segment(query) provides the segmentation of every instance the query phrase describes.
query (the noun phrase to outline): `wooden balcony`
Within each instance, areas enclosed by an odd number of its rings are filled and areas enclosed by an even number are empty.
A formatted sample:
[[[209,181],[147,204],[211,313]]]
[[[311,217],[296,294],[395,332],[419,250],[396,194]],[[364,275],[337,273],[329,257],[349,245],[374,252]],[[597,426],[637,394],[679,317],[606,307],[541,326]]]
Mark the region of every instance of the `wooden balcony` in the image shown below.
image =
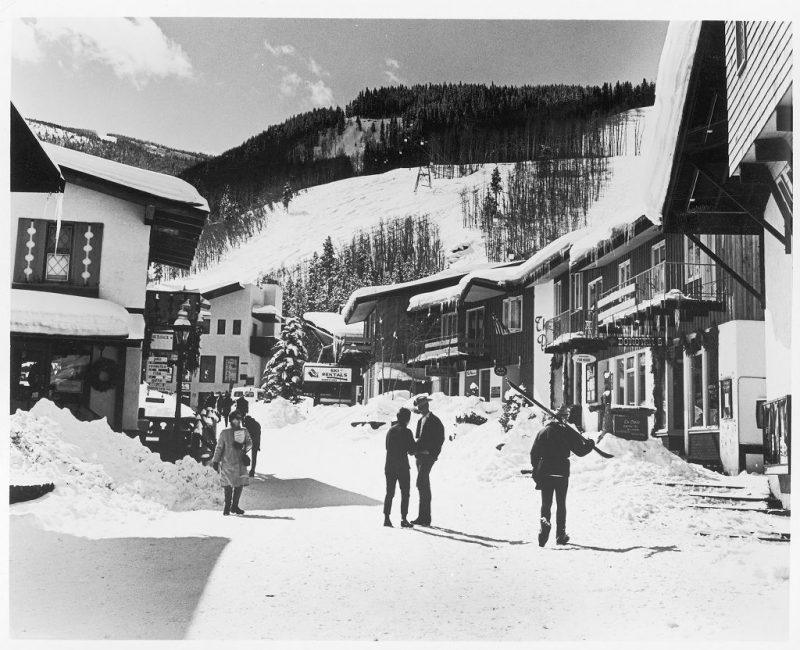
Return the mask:
[[[433,338],[410,343],[407,366],[422,366],[443,363],[449,363],[456,360],[478,359],[483,357],[488,353],[483,339],[475,336],[469,337],[462,333],[458,333],[450,336]]]
[[[591,352],[606,347],[605,333],[598,330],[596,317],[592,310],[582,309],[566,311],[545,322],[544,345],[544,352],[553,353],[571,350],[578,352]]]
[[[277,340],[275,337],[261,336],[250,336],[250,353],[258,356],[265,357],[270,356],[273,347]]]
[[[636,321],[654,320],[660,316],[674,316],[677,310],[683,322],[707,319],[712,312],[725,312],[723,320],[743,319],[756,320],[763,318],[763,312],[757,298],[750,293],[725,270],[713,264],[691,264],[663,262],[604,292],[592,307],[566,311],[545,322],[544,338],[540,340],[545,352],[552,353],[567,351],[590,352],[607,347],[608,337],[628,325],[638,328]],[[712,323],[700,323],[701,327],[707,327]]]
[[[597,302],[597,325],[601,330],[615,324],[630,322],[645,314],[670,314],[679,309],[683,318],[706,316],[711,312],[727,310],[733,279],[721,268],[713,264],[690,264],[671,262],[662,262],[657,265],[606,291]]]

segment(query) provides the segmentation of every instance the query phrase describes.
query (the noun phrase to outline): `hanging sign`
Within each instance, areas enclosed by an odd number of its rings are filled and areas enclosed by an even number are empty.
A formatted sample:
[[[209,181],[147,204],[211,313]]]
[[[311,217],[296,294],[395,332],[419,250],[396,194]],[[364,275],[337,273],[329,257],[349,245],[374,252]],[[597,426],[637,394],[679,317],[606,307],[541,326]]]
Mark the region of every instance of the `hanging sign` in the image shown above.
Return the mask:
[[[593,355],[589,354],[576,354],[573,358],[575,363],[585,364],[592,363],[596,362],[597,358]]]
[[[313,364],[305,363],[303,369],[303,382],[310,382],[337,383],[350,383],[352,378],[352,369],[348,367],[344,367],[322,364]]]
[[[496,375],[501,377],[506,375],[507,373],[507,368],[504,366],[496,366],[494,369],[495,376]]]

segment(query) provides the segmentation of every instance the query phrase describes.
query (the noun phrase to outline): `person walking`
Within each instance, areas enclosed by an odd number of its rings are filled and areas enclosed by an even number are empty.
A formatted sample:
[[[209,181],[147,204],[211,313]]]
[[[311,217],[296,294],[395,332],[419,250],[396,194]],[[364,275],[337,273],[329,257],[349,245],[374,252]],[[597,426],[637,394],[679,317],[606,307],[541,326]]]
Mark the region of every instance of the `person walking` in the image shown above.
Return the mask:
[[[416,485],[419,495],[419,513],[417,519],[410,523],[429,527],[431,523],[431,503],[432,497],[430,483],[430,473],[433,465],[438,458],[444,441],[444,428],[440,419],[430,411],[429,403],[430,399],[426,392],[415,396],[413,403],[421,415],[416,428],[416,460],[417,474]]]
[[[232,512],[239,515],[245,514],[243,510],[238,506],[243,487],[249,484],[246,455],[252,447],[252,440],[248,431],[242,427],[243,416],[235,410],[229,414],[230,427],[223,430],[219,436],[212,461],[212,466],[219,474],[220,482],[223,487],[225,502],[223,515],[227,516]]]
[[[551,530],[551,511],[554,494],[556,501],[556,544],[562,545],[570,541],[566,531],[566,501],[569,482],[570,468],[569,454],[573,453],[580,457],[587,455],[595,446],[594,441],[583,436],[575,429],[554,418],[541,429],[536,436],[530,452],[533,479],[536,485],[536,489],[541,491],[540,530],[538,536],[539,547],[545,546]],[[568,423],[576,423],[578,407],[563,405],[557,413]]]
[[[224,419],[225,425],[227,428],[229,420],[229,415],[233,402],[229,392],[226,390],[218,400],[218,407],[221,414]]]
[[[408,427],[411,415],[410,409],[402,407],[397,411],[397,421],[393,423],[386,435],[386,456],[385,465],[386,493],[384,503],[384,526],[389,527],[393,526],[390,519],[391,508],[396,486],[399,482],[401,497],[401,527],[408,528],[414,527],[407,519],[410,491],[410,472],[408,456],[413,454],[415,449],[415,442],[411,431]]]
[[[249,411],[249,403],[247,399],[242,395],[235,401],[235,409],[241,413],[243,417],[244,416],[248,415]]]
[[[243,424],[250,434],[252,441],[252,446],[251,461],[249,473],[249,477],[254,477],[258,452],[260,451],[261,431],[261,427],[257,420],[248,414],[244,416]]]

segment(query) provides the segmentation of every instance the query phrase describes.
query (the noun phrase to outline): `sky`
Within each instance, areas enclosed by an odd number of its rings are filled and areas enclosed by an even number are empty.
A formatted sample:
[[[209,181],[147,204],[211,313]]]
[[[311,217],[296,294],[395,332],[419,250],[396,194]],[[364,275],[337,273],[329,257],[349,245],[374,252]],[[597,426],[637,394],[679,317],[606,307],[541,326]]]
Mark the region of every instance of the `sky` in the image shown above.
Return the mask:
[[[314,18],[169,17],[159,18],[91,17],[15,18],[12,23],[10,98],[25,117],[108,133],[118,133],[188,150],[217,154],[293,115],[324,106],[346,106],[363,88],[416,83],[469,82],[517,85],[550,83],[600,84],[604,82],[654,80],[667,26],[666,21],[526,20],[485,20],[380,18],[376,19],[324,18]]]

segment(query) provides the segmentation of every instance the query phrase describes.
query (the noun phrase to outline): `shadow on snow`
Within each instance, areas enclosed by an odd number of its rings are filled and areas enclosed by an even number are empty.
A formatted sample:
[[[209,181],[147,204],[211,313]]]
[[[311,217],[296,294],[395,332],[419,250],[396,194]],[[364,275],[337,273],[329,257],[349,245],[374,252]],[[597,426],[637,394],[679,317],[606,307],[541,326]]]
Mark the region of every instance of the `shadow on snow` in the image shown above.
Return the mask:
[[[246,510],[277,510],[362,505],[369,506],[383,504],[380,501],[309,478],[279,479],[271,475],[257,475],[260,479],[252,482],[243,491],[241,505]]]

